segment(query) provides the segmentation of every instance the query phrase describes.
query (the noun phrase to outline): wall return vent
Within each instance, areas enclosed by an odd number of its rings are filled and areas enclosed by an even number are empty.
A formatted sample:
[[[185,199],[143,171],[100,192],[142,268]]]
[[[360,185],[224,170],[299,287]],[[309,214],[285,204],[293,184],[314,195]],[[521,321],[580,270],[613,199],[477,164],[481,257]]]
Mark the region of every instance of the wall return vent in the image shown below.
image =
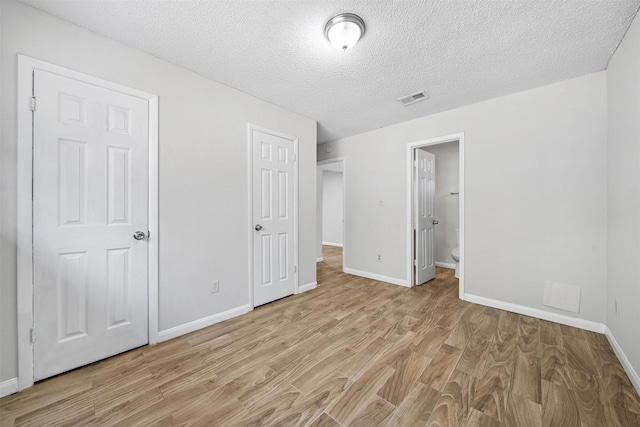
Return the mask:
[[[429,95],[423,90],[406,96],[401,97],[397,99],[400,103],[404,105],[405,107],[416,103],[422,101],[429,99]]]

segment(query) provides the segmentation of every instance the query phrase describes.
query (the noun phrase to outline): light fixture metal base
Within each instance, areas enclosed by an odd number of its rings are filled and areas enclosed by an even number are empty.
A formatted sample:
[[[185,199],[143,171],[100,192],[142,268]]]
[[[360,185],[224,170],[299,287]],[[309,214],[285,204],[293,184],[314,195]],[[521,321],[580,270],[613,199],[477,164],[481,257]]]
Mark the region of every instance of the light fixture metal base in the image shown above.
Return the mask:
[[[331,43],[329,36],[329,32],[332,27],[341,23],[346,22],[351,23],[359,27],[360,31],[360,35],[358,41],[364,35],[366,28],[365,24],[362,18],[357,15],[350,13],[343,13],[333,17],[326,23],[324,33],[326,39]],[[348,46],[343,46],[341,50],[346,50]]]

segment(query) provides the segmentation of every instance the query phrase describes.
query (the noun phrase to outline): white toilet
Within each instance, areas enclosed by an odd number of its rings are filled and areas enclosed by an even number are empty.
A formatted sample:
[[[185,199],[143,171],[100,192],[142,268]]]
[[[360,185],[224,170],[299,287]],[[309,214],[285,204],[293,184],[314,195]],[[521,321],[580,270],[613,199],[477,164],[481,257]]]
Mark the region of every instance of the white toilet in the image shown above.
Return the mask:
[[[456,228],[456,241],[457,247],[453,248],[451,251],[451,255],[453,259],[455,262],[455,278],[459,278],[459,263],[460,259],[459,242],[459,228]]]

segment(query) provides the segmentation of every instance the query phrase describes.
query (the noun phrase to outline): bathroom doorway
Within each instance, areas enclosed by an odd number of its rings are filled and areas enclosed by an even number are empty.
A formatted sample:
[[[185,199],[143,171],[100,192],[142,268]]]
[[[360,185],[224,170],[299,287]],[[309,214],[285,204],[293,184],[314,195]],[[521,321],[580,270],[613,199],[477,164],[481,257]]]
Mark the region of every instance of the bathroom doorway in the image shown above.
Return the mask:
[[[413,286],[424,279],[424,274],[418,274],[419,263],[424,260],[425,248],[430,246],[432,250],[428,255],[429,260],[437,267],[456,269],[456,263],[451,253],[459,258],[457,273],[459,281],[459,297],[463,300],[464,292],[464,206],[464,137],[462,133],[441,138],[415,142],[407,145],[407,272],[408,282]],[[425,192],[420,190],[416,159],[426,152],[431,153],[435,159],[435,185],[429,198],[434,202],[433,225],[429,224],[431,231],[418,233],[419,217],[418,209],[419,200],[425,197]],[[419,238],[428,234],[433,233],[430,238]]]

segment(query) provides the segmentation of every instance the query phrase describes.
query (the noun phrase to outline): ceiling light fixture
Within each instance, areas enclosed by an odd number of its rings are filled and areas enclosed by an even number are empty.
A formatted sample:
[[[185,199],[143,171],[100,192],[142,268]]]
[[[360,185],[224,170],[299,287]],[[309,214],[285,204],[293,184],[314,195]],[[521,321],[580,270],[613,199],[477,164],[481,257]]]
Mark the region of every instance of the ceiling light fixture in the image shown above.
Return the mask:
[[[325,27],[325,36],[330,43],[339,50],[345,51],[351,48],[355,45],[365,32],[365,23],[359,16],[349,13],[343,13],[332,18],[328,21]]]

